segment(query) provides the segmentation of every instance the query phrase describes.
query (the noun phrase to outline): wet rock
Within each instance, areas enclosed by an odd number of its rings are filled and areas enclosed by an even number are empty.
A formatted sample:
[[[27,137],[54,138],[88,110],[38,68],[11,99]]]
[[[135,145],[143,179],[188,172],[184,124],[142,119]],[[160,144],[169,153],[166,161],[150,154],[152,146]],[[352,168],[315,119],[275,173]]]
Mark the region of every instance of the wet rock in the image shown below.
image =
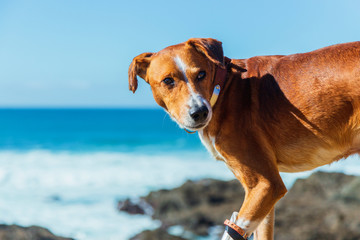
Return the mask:
[[[126,199],[126,200],[118,202],[118,210],[121,211],[127,212],[129,214],[145,214],[145,210],[138,204],[133,202],[129,199]]]
[[[198,181],[188,181],[180,187],[170,190],[163,190],[152,192],[144,198],[154,209],[153,218],[158,219],[162,222],[163,226],[167,227],[177,225],[183,226],[186,231],[190,231],[197,235],[207,235],[210,227],[223,224],[224,219],[229,218],[234,210],[238,210],[242,203],[244,196],[244,191],[240,184],[237,180],[229,181],[225,181],[210,179],[205,179]]]
[[[132,215],[141,214],[139,215],[144,215],[144,214],[152,216],[154,211],[151,205],[148,203],[142,198],[138,199],[139,198],[132,199],[126,198],[128,199],[118,201],[118,204],[117,209],[120,211],[122,211]]]
[[[360,203],[360,177],[358,177],[352,181],[347,185],[342,188],[340,192],[337,196],[337,199],[344,201],[346,203]]]
[[[148,230],[144,231],[137,235],[131,238],[130,240],[185,240],[185,238],[180,237],[171,235],[165,230],[161,228],[153,230]]]
[[[339,173],[330,173],[319,172],[312,174],[308,179],[301,179],[297,180],[286,196],[279,202],[276,209],[275,238],[279,240],[291,239],[296,240],[310,239],[343,240],[351,240],[360,239],[360,199],[358,194],[360,193],[360,177],[350,176]]]
[[[48,230],[44,228],[36,226],[24,227],[19,226],[15,225],[0,225],[0,239],[3,240],[73,240],[72,238],[68,238],[60,237],[54,235]]]

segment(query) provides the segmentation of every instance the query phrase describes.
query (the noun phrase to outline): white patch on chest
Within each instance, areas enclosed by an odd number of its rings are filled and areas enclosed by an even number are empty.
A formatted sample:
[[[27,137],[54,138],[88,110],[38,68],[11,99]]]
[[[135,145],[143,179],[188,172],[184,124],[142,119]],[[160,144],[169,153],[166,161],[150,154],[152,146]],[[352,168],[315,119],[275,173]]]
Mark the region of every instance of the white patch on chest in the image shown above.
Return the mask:
[[[209,136],[208,135],[203,133],[203,130],[202,130],[198,132],[201,141],[208,151],[212,154],[215,159],[226,162],[226,160],[216,148],[215,143],[215,137]]]

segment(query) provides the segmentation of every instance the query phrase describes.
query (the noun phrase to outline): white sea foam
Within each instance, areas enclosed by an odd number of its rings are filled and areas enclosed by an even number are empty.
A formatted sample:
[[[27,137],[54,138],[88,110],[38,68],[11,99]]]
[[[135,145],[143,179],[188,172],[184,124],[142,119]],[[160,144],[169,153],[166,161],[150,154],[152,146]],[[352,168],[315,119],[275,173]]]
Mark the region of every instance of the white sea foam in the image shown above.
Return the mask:
[[[226,179],[232,178],[231,174],[227,169],[224,164],[211,159],[206,153],[183,153],[179,156],[173,154],[147,155],[103,152],[87,153],[78,153],[39,151],[20,152],[8,151],[1,151],[0,158],[0,220],[6,224],[14,223],[22,225],[40,225],[48,228],[58,235],[75,237],[77,239],[126,239],[145,228],[153,228],[159,225],[148,217],[140,216],[130,216],[116,211],[116,200],[128,197],[134,197],[147,194],[151,190],[162,188],[168,188],[180,185],[187,179],[194,179],[206,177],[212,177]]]
[[[155,228],[160,224],[145,216],[131,216],[116,211],[116,201],[128,197],[136,197],[144,195],[153,190],[178,186],[188,179],[198,179],[206,177],[210,177],[227,180],[234,177],[223,163],[213,160],[206,152],[191,152],[178,154],[172,153],[157,155],[144,155],[133,153],[100,152],[86,153],[35,151],[20,152],[12,151],[0,151],[0,221],[7,224],[15,223],[22,225],[40,225],[48,228],[56,234],[73,237],[80,240],[84,239],[88,240],[97,239],[111,240],[126,239],[146,228]],[[357,157],[351,159],[320,168],[324,171],[340,171],[349,174],[360,174],[360,163]],[[307,177],[311,172],[296,174],[282,174],[285,183],[289,188],[297,177]]]

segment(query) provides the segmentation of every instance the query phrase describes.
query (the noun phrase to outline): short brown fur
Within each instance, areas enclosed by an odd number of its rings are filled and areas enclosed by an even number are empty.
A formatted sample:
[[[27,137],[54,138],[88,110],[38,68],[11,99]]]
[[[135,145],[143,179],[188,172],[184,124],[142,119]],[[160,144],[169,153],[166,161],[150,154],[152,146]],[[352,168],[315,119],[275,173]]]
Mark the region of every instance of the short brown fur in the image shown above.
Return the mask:
[[[239,217],[256,223],[249,231],[257,229],[255,237],[262,240],[273,239],[274,204],[287,192],[278,171],[295,172],[309,170],[338,160],[360,151],[360,42],[352,42],[328,47],[307,53],[284,56],[259,56],[246,59],[233,59],[230,63],[244,69],[244,72],[230,67],[225,88],[221,91],[218,101],[212,109],[212,118],[204,128],[197,129],[205,145],[216,158],[224,161],[243,185],[246,192],[245,200],[239,212]],[[136,73],[150,83],[155,100],[163,107],[181,124],[181,116],[187,112],[185,105],[188,93],[178,68],[170,60],[175,56],[180,56],[189,67],[205,69],[208,74],[206,80],[200,83],[189,80],[189,84],[209,102],[214,87],[213,82],[216,66],[223,64],[219,55],[221,43],[213,39],[192,39],[187,42],[167,48],[155,54],[147,54],[147,60],[142,56],[135,58],[129,70],[130,90],[136,91]],[[176,90],[165,89],[161,81],[168,73],[178,79]],[[185,73],[188,79],[193,79],[191,71]],[[261,222],[267,216],[267,223]],[[140,65],[136,62],[149,63]],[[197,44],[204,47],[193,47]],[[206,48],[210,53],[205,54]]]

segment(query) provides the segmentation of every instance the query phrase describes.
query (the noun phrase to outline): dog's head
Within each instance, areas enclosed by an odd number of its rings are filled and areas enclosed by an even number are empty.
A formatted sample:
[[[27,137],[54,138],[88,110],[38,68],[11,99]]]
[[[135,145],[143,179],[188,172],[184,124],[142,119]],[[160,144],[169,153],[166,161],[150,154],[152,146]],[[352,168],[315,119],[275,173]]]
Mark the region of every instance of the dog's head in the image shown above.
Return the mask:
[[[212,109],[209,103],[213,90],[213,83],[215,72],[217,66],[224,67],[224,57],[222,47],[222,43],[216,40],[208,38],[193,38],[183,43],[168,47],[156,53],[143,53],[134,58],[129,68],[129,87],[131,91],[135,92],[137,88],[137,75],[150,84],[155,101],[168,112],[173,119],[183,128],[195,131],[204,127],[210,122],[212,114]]]

